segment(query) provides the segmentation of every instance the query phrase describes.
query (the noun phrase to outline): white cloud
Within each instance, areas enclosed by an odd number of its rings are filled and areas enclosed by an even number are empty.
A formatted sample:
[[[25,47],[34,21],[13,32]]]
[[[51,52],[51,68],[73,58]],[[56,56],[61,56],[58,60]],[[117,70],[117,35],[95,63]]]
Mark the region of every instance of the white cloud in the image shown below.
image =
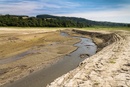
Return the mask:
[[[34,1],[29,0],[31,1],[27,0],[20,0],[16,2],[10,2],[14,0],[2,0],[0,4],[0,14],[8,14],[23,15],[34,15],[41,14],[46,13],[44,14],[50,13],[54,13],[59,11],[63,11],[63,9],[76,7],[80,5],[79,4],[65,1],[66,2],[58,1],[60,0],[55,1],[57,3],[54,3],[54,1],[53,0],[50,4],[50,0],[40,0],[36,1],[32,0]],[[55,9],[54,11],[52,10]]]
[[[43,6],[45,8],[57,8],[55,9],[59,8],[57,9],[61,8],[59,9],[66,8],[74,8],[80,6],[80,4],[72,2],[64,1],[65,2],[61,1],[57,1],[57,3],[52,2],[54,3],[52,3],[48,2],[50,3],[43,1],[45,3],[39,3],[39,5]],[[55,2],[56,2],[56,1],[55,0]]]
[[[58,14],[56,15],[63,16],[68,16],[72,17],[72,16],[76,17],[80,17],[92,20],[101,21],[106,21],[117,22],[121,22],[122,24],[122,22],[126,23],[130,23],[130,12],[129,8],[130,10],[130,5],[126,5],[128,6],[123,6],[123,8],[121,8],[110,10],[95,11],[85,12],[78,13],[66,14]]]
[[[114,8],[116,9],[112,8],[110,9],[104,8],[108,10],[101,10],[98,8],[94,8],[91,12],[88,7],[89,12],[88,10],[87,12],[87,10],[83,12],[81,11],[76,11],[81,13],[71,13],[61,14],[58,12],[71,12],[72,9],[70,11],[69,8],[76,8],[79,6],[80,8],[80,4],[77,3],[64,1],[64,2],[59,0],[55,0],[56,3],[53,2],[55,1],[48,0],[37,0],[39,1],[31,0],[33,1],[29,0],[18,0],[19,2],[8,3],[4,4],[0,3],[0,14],[7,14],[24,15],[33,15],[42,14],[46,13],[44,14],[50,13],[61,16],[71,16],[80,17],[92,20],[101,21],[106,21],[119,22],[130,23],[130,5],[121,5],[118,7],[124,7],[122,8]],[[7,0],[6,0],[1,0],[1,2],[4,1],[2,2],[7,1]],[[14,1],[12,0],[8,0],[9,1]],[[95,9],[98,9],[96,12]],[[59,13],[60,14],[55,14],[55,13]],[[49,2],[51,1],[51,3]],[[72,12],[74,12],[73,10]],[[69,10],[66,10],[67,9]]]
[[[0,13],[3,14],[9,14],[22,15],[29,14],[37,8],[39,7],[38,4],[34,3],[36,2],[23,1],[22,2],[9,4],[1,4],[0,7]]]
[[[43,8],[61,8],[61,6],[53,4],[44,3],[42,4]]]

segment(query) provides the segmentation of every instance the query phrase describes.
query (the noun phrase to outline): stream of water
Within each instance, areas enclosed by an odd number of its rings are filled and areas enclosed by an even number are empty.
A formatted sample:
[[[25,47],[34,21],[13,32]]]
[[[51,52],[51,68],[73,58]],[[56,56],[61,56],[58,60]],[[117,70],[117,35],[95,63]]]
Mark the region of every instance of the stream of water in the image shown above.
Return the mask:
[[[5,84],[7,85],[1,87],[44,87],[48,84],[55,80],[55,79],[72,70],[76,68],[79,64],[81,62],[86,59],[86,58],[95,54],[97,50],[97,46],[94,44],[92,40],[87,38],[81,37],[72,37],[74,38],[78,38],[82,40],[78,43],[77,43],[73,45],[79,47],[73,52],[65,56],[55,64],[51,65],[53,66],[47,67],[47,68],[31,74],[28,76],[15,82],[10,84]],[[63,32],[61,32],[61,36],[66,36],[64,37],[70,36],[67,33]]]

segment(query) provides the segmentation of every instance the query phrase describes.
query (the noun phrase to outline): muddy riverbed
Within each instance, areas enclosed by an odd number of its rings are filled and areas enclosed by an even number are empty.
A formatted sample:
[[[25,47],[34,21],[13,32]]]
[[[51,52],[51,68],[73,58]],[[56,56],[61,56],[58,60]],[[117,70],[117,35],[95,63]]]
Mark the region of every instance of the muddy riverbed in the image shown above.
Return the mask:
[[[81,41],[73,45],[77,47],[77,49],[69,54],[63,57],[63,55],[58,62],[48,67],[37,72],[33,73],[26,77],[13,83],[9,84],[7,84],[1,87],[44,87],[60,76],[76,68],[79,64],[81,62],[85,59],[95,54],[97,50],[97,46],[93,42],[92,40],[81,36],[72,37],[75,38],[81,39],[79,40]],[[67,37],[65,38],[71,37],[73,36],[69,36],[66,32],[62,32],[59,34],[63,37]],[[19,57],[19,55],[14,57],[12,57],[14,61],[21,57],[22,53]],[[28,54],[30,52],[25,52],[27,53],[23,53],[26,54],[22,56],[24,56]],[[4,60],[8,60],[6,62],[9,60],[7,59]]]
[[[97,52],[98,52],[103,48],[108,45],[113,43],[115,38],[113,33],[104,33],[88,31],[76,30],[61,30],[50,32],[43,33],[43,31],[36,33],[34,32],[38,30],[36,30],[27,34],[16,33],[19,30],[15,30],[15,33],[9,32],[12,30],[10,30],[7,35],[6,33],[8,30],[7,31],[0,35],[0,42],[1,40],[0,47],[0,60],[5,62],[2,62],[4,63],[0,65],[0,83],[1,87],[38,87],[42,86],[41,87],[45,86],[50,83],[55,79],[58,77],[62,76],[64,74],[69,72],[74,69],[79,65],[83,65],[80,62],[91,56]],[[11,57],[13,59],[10,61]]]
[[[94,33],[79,31],[79,30],[75,32],[77,32],[85,34],[89,34],[93,37],[98,38],[96,37],[104,38],[104,43],[100,44],[98,44],[98,48],[99,47],[105,46],[102,50],[94,55],[89,58],[85,59],[77,68],[58,78],[49,85],[46,87],[129,87],[130,85],[130,32],[128,31],[122,30],[118,31],[120,30],[111,31],[111,33],[107,31],[103,30],[99,32],[94,32]],[[108,33],[110,34],[107,34]]]

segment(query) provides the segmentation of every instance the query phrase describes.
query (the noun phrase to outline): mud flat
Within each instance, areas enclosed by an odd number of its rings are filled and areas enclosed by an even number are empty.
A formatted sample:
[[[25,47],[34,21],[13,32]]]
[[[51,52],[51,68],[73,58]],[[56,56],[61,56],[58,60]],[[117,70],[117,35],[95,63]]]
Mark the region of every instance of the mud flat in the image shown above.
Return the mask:
[[[50,66],[51,65],[55,63],[63,56],[77,49],[77,47],[75,47],[72,45],[80,41],[79,39],[68,37],[67,38],[65,37],[60,36],[60,32],[55,30],[55,29],[51,31],[52,30],[36,29],[31,29],[27,30],[23,29],[17,30],[19,29],[8,29],[2,28],[4,29],[0,29],[0,62],[1,60],[0,67],[0,85],[5,85],[3,84],[11,83],[15,82],[15,81],[27,76],[32,73],[34,73],[34,72]]]
[[[77,68],[58,78],[48,85],[47,87],[129,87],[130,85],[130,46],[130,32],[128,31],[114,31],[110,32],[102,31],[98,32],[92,31],[86,31],[76,30],[72,30],[78,33],[83,33],[81,34],[92,36],[96,44],[100,47],[99,48],[100,51],[96,54],[86,59],[82,62],[81,62]],[[104,47],[103,48],[103,49],[100,48]]]
[[[24,29],[20,30],[16,29],[5,29],[5,28],[0,30],[1,31],[0,40],[1,40],[0,47],[1,47],[0,52],[0,85],[6,86],[6,84],[15,83],[15,81],[16,81],[25,77],[39,70],[44,69],[54,64],[60,60],[61,60],[66,54],[65,63],[66,62],[70,60],[66,60],[66,59],[70,59],[70,58],[66,56],[70,56],[71,54],[68,54],[72,52],[72,54],[74,56],[72,61],[76,61],[75,64],[71,64],[69,61],[67,65],[70,70],[76,68],[81,61],[84,60],[84,57],[93,55],[96,52],[90,50],[90,55],[82,55],[82,58],[80,58],[80,54],[79,52],[83,53],[83,50],[82,52],[80,48],[76,55],[77,55],[76,57],[74,52],[73,54],[73,51],[77,50],[77,46],[74,46],[74,44],[80,42],[80,40],[79,38],[67,37],[63,35],[62,37],[61,34],[61,30],[56,31],[56,30],[49,31],[42,29],[44,30],[38,30],[34,29],[28,30]],[[71,30],[65,30],[63,31],[67,32],[72,35],[74,35],[71,33],[76,33]],[[87,40],[91,42],[91,40],[80,37],[82,38],[82,43]],[[69,70],[65,69],[67,70],[60,70],[62,71],[60,72],[65,71],[66,74]],[[70,67],[70,66],[68,64],[75,66]],[[60,76],[63,74],[56,74]],[[74,58],[77,57],[77,60]],[[57,66],[60,66],[58,63]],[[80,47],[80,44],[76,44],[79,45]],[[81,36],[83,35],[81,34],[80,34]],[[61,61],[60,65],[62,63]],[[46,81],[46,80],[47,79],[43,80]]]
[[[66,30],[70,35],[74,36],[78,36],[82,35],[82,37],[85,37],[93,39],[93,40],[98,47],[98,50],[96,55],[90,57],[90,58],[86,59],[82,62],[81,62],[77,68],[58,78],[53,82],[49,84],[48,85],[48,86],[53,87],[78,87],[76,86],[87,87],[85,86],[91,87],[96,86],[94,87],[107,86],[105,87],[114,86],[129,86],[130,71],[129,66],[130,62],[129,57],[130,59],[130,53],[129,55],[130,49],[129,50],[130,45],[129,41],[130,39],[129,32],[125,31],[121,31],[109,32],[103,31],[97,32],[93,31],[73,30]],[[63,56],[77,49],[78,48],[72,45],[80,41],[78,40],[80,39],[68,38],[59,36],[59,31],[55,32],[41,33],[34,34],[30,33],[26,35],[13,34],[9,33],[7,34],[3,34],[1,37],[4,37],[4,41],[3,38],[2,38],[3,42],[1,43],[1,47],[6,48],[4,47],[8,48],[8,52],[13,52],[9,54],[5,51],[1,50],[1,54],[5,57],[1,57],[1,59],[5,59],[9,57],[31,49],[33,52],[29,55],[25,56],[24,58],[8,64],[2,64],[0,67],[0,81],[1,85],[5,84],[6,83],[12,83],[19,79],[20,79],[34,72],[49,66],[55,63]],[[22,48],[17,49],[13,49],[13,51],[10,51],[11,47],[15,47],[15,48],[21,46],[22,44]],[[19,39],[13,39],[15,38],[8,39],[10,36],[7,35],[11,35],[13,35]],[[7,45],[11,43],[12,43],[10,47]],[[16,46],[18,42],[20,45]],[[6,45],[2,45],[5,44],[6,42]],[[51,56],[50,54],[51,51]]]
[[[11,84],[8,84],[3,87],[15,87],[13,86],[20,87],[44,87],[48,84],[52,82],[53,80],[66,73],[76,68],[80,62],[81,62],[85,59],[95,54],[97,50],[97,46],[95,45],[91,39],[86,38],[81,36],[71,36],[74,38],[80,39],[81,40],[73,45],[77,47],[77,49],[72,52],[68,54],[63,56],[59,61],[49,67],[46,68],[36,72],[26,77]],[[60,35],[66,37],[66,38],[71,37],[69,34],[66,33],[66,31],[69,31],[69,33],[72,33],[73,31],[66,30],[64,31],[60,31]]]

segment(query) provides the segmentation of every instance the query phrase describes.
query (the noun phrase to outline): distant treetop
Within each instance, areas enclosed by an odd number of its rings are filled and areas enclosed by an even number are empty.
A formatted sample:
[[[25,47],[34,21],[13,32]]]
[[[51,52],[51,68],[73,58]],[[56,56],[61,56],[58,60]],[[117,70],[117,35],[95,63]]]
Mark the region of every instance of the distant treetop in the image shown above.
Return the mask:
[[[94,21],[82,18],[72,17],[56,16],[46,14],[38,15],[35,17],[30,17],[26,15],[12,15],[6,14],[8,15],[0,15],[0,26],[10,26],[25,27],[81,27],[79,28],[86,27],[98,26],[113,27],[130,27],[130,24],[121,23],[105,22]]]

